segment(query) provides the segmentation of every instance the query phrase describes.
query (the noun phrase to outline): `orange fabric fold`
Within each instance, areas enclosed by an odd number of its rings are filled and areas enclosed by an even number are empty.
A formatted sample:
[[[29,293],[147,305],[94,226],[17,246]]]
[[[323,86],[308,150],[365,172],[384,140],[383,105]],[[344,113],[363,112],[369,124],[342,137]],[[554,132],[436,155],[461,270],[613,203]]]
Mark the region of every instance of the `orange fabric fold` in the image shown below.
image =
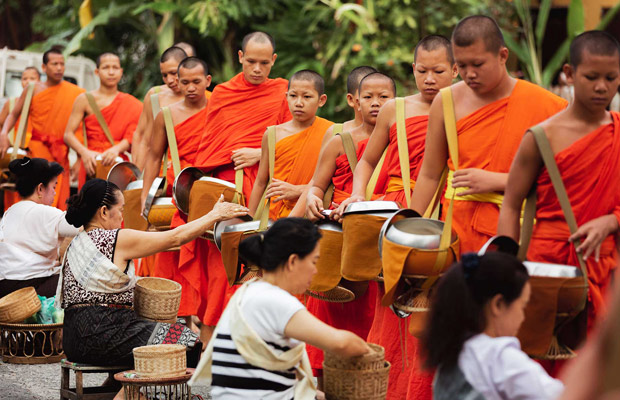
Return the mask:
[[[29,144],[31,156],[45,158],[51,161],[55,161],[63,166],[64,172],[59,178],[56,192],[57,192],[53,205],[61,209],[66,209],[66,201],[69,195],[70,176],[68,154],[68,148],[64,143],[63,139],[65,128],[71,113],[76,97],[85,90],[67,81],[63,81],[57,85],[48,88],[34,95],[30,108],[29,121],[32,125],[32,138]]]
[[[131,143],[142,109],[142,103],[132,95],[123,92],[119,92],[112,102],[107,106],[101,109],[101,113],[109,128],[111,134],[116,144],[125,139]],[[88,149],[101,153],[112,147],[94,113],[84,118],[84,122],[86,129]],[[86,182],[86,173],[82,164],[79,177],[79,189]],[[76,134],[79,140],[83,143],[83,133],[81,129]],[[126,162],[129,158],[124,154],[120,155]]]
[[[565,100],[538,86],[522,80],[518,80],[510,96],[486,105],[457,121],[457,128],[459,155],[459,169],[474,168],[494,172],[507,173],[526,130],[564,109],[567,104]],[[498,205],[484,202],[455,201],[454,208],[453,226],[461,240],[461,253],[478,251],[487,240],[496,234],[499,211]],[[442,198],[444,220],[448,208],[449,200]],[[448,159],[448,168],[455,170],[451,159]]]
[[[235,174],[231,158],[232,151],[243,147],[260,148],[263,135],[268,126],[281,124],[291,119],[285,95],[287,90],[288,82],[283,79],[270,79],[259,85],[253,85],[247,82],[241,72],[229,81],[216,86],[209,100],[205,134],[200,142],[196,156],[196,166],[212,170],[214,177],[233,182]],[[179,269],[184,276],[200,276],[200,280],[192,281],[199,291],[201,301],[197,315],[205,325],[215,326],[227,302],[234,292],[234,288],[229,288],[227,276],[220,253],[214,243],[201,239],[197,239],[181,247]],[[258,165],[244,170],[244,196],[249,198],[257,172]]]
[[[612,113],[613,122],[598,128],[555,155],[555,159],[567,192],[578,226],[604,215],[613,214],[620,218],[620,173],[620,114]],[[536,223],[528,253],[528,259],[538,261],[578,266],[577,255],[572,244],[568,242],[569,230],[547,171],[543,169],[537,180],[537,200]],[[587,264],[589,287],[588,299],[591,306],[588,309],[588,327],[591,328],[597,317],[606,313],[605,295],[611,280],[611,275],[618,263],[615,237],[611,235],[603,241],[600,253],[600,261],[596,262],[593,257],[588,257]]]
[[[326,131],[334,123],[320,117],[316,117],[312,125],[302,131],[279,140],[276,144],[275,151],[274,178],[295,185],[306,185],[312,178],[321,148],[323,137]],[[271,219],[276,220],[280,218],[287,217],[294,207],[297,201],[285,200],[276,202],[271,201],[269,213]]]

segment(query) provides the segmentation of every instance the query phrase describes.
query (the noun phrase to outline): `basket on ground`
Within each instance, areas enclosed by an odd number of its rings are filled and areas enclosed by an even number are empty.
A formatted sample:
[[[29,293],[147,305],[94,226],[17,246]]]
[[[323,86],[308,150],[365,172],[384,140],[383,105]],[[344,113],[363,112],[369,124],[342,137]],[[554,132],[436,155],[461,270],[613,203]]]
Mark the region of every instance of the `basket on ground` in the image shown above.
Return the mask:
[[[133,349],[135,371],[138,376],[145,378],[158,378],[182,376],[186,375],[187,364],[186,357],[186,350],[185,346],[177,344],[159,344],[161,345],[144,346],[138,347]]]
[[[144,318],[160,322],[175,323],[180,304],[182,287],[179,283],[163,278],[148,277],[139,279],[134,290],[134,308],[137,315]]]
[[[14,323],[23,321],[38,312],[41,307],[41,303],[34,288],[35,287],[26,287],[13,292],[6,296],[0,299],[0,322],[9,323]]]
[[[378,345],[370,343],[368,344],[372,351],[361,356],[344,359],[325,351],[325,357],[323,365],[324,377],[324,391],[328,399],[351,400],[374,400],[385,399],[387,392],[390,363],[385,361],[384,348]]]

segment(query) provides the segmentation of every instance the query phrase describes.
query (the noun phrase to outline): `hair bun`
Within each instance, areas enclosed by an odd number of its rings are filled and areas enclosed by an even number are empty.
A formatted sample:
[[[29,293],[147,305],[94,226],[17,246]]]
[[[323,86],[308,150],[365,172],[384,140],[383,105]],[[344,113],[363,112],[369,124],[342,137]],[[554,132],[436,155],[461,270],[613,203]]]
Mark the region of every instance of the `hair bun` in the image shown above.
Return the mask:
[[[32,172],[34,163],[32,161],[29,157],[22,157],[24,158],[12,160],[9,164],[9,170],[14,174],[18,176],[23,176],[28,174]]]

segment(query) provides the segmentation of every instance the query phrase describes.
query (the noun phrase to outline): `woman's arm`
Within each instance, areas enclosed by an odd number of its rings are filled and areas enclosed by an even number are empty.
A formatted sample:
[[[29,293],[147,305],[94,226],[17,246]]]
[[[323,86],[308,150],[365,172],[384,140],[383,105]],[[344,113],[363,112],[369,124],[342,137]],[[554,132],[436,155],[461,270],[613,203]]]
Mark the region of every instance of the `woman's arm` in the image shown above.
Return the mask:
[[[303,342],[338,355],[344,357],[350,357],[362,355],[367,353],[371,350],[363,339],[349,331],[336,329],[324,323],[311,314],[305,309],[301,309],[293,315],[286,326],[284,332],[286,336]]]
[[[189,242],[204,233],[216,222],[242,216],[248,214],[248,209],[240,205],[226,202],[223,201],[223,195],[209,213],[198,219],[187,223],[169,231],[159,232],[145,232],[128,229],[121,229],[118,234],[114,260],[116,265],[124,266],[127,261],[152,255],[165,250],[182,245]]]

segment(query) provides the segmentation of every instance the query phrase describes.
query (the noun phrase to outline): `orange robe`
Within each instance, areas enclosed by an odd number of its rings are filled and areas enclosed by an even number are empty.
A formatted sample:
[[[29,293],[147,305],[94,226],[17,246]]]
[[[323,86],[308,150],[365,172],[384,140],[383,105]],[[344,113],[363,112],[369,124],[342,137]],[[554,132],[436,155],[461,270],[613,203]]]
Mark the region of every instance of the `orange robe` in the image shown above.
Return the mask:
[[[209,101],[208,108],[206,131],[200,143],[196,157],[196,165],[211,170],[216,178],[234,182],[234,166],[231,159],[232,151],[243,147],[260,148],[264,131],[268,126],[280,124],[291,119],[286,97],[288,82],[283,79],[270,79],[257,86],[247,82],[241,72],[227,82],[216,86]],[[225,306],[233,291],[229,286],[220,253],[214,243],[201,239],[197,239],[181,247],[179,270],[188,279],[199,293],[201,301],[197,316],[208,326],[215,326]],[[244,195],[248,199],[258,170],[258,164],[244,170]]]
[[[565,100],[536,85],[522,80],[518,80],[510,96],[488,104],[457,121],[457,128],[459,155],[459,169],[474,168],[493,172],[508,173],[512,162],[524,134],[528,128],[537,124],[565,108],[567,104]],[[499,207],[495,203],[462,200],[454,201],[453,227],[459,236],[461,253],[477,251],[496,233],[499,211]],[[450,200],[442,198],[444,220]],[[454,170],[454,166],[450,158],[447,163],[450,170]]]
[[[101,109],[101,113],[109,128],[111,134],[114,140],[117,144],[125,138],[131,143],[142,109],[142,103],[132,95],[125,93],[119,92],[112,102],[107,106]],[[85,124],[87,137],[87,144],[89,149],[101,153],[112,147],[95,115],[91,114],[84,118],[83,124]],[[82,164],[79,176],[79,189],[86,182],[86,172]],[[81,142],[83,140],[83,134],[81,130],[76,134]],[[126,162],[129,158],[124,154],[120,155]]]
[[[613,122],[598,128],[555,155],[555,159],[567,192],[578,226],[607,214],[614,214],[620,223],[620,135],[620,114],[612,112]],[[528,253],[529,260],[578,266],[577,255],[573,245],[567,241],[570,233],[547,170],[543,169],[537,180],[537,202],[536,221]],[[611,275],[618,263],[615,236],[610,234],[602,243],[599,262],[595,261],[594,256],[590,256],[586,262],[589,282],[588,303],[588,332],[599,315],[606,315],[605,295],[611,280]]]
[[[421,115],[408,118],[405,121],[409,156],[410,174],[410,180],[415,181],[419,172],[419,167],[422,162],[425,146],[425,141],[428,122],[428,115]],[[406,199],[402,182],[402,177],[398,152],[396,123],[394,123],[389,130],[389,143],[385,162],[389,178],[388,185],[386,192],[385,200],[398,202],[401,206],[406,207]],[[411,192],[415,185],[411,183]]]
[[[323,138],[326,131],[333,123],[320,117],[316,117],[312,125],[308,128],[302,131],[284,138],[276,143],[275,150],[274,178],[295,185],[305,185],[311,180],[317,162]],[[270,202],[269,216],[274,221],[288,216],[296,204],[296,200],[283,200],[276,202]]]
[[[66,209],[66,202],[70,192],[70,175],[68,155],[68,148],[64,142],[64,132],[72,110],[73,104],[78,95],[86,90],[66,81],[63,81],[57,85],[48,88],[34,95],[30,108],[29,120],[32,125],[32,136],[29,147],[32,156],[58,162],[64,168],[64,172],[59,176],[55,199],[52,205],[61,209]]]
[[[375,312],[375,299],[377,291],[377,284],[371,281],[365,294],[351,302],[343,303],[333,303],[309,297],[306,304],[308,311],[322,321],[336,328],[350,331],[365,339],[368,334]],[[339,203],[349,197],[352,190],[353,175],[345,153],[336,159],[336,170],[332,179],[334,186],[334,202]],[[315,376],[322,376],[322,365],[324,357],[323,351],[307,343],[307,351]],[[356,153],[358,160],[361,158],[368,142],[368,138],[358,142],[358,147]]]
[[[179,261],[179,251],[160,252],[156,254],[152,272],[152,276],[174,280],[182,285],[182,289],[181,302],[179,310],[179,315],[183,316],[196,315],[198,311],[199,298],[199,293],[195,288],[195,283],[191,280],[193,277],[188,278],[178,269]],[[174,128],[180,161],[181,169],[195,165],[196,154],[196,150],[205,131],[206,116],[208,108],[205,108],[178,124]],[[171,223],[171,228],[177,227],[186,222],[186,218],[176,210]],[[167,190],[169,196],[172,192],[172,187],[175,177],[173,167],[167,169],[167,181],[168,185]]]

